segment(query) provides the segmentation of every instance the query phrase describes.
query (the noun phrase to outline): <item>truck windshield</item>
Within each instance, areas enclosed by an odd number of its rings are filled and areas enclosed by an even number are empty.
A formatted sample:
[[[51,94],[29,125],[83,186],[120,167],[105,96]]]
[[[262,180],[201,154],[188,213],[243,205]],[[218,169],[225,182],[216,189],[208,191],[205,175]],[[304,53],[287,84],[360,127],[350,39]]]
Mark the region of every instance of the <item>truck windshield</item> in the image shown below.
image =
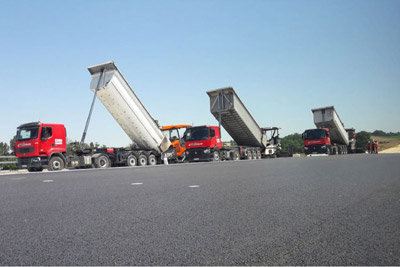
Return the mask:
[[[16,140],[19,141],[24,141],[28,140],[35,139],[38,137],[39,129],[39,127],[29,127],[31,128],[26,128],[18,129],[17,134]]]
[[[308,130],[304,132],[304,139],[307,140],[321,139],[326,138],[326,134],[324,130],[322,129],[315,129],[311,130]]]
[[[188,128],[185,132],[183,138],[186,141],[192,141],[205,140],[209,139],[209,129],[206,127],[198,127],[194,128]]]

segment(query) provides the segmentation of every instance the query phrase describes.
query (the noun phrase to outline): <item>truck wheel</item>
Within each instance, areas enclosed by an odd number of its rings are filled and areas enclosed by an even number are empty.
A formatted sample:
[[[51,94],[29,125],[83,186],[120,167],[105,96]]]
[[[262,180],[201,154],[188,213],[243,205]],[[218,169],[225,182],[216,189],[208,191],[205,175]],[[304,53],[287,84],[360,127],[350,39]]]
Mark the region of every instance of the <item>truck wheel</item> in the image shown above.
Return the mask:
[[[152,156],[151,154],[148,158],[148,164],[151,165],[155,165],[157,164],[157,160],[156,156],[152,154]]]
[[[261,159],[262,158],[261,151],[257,151],[257,159]],[[275,155],[276,155],[276,154],[275,153]]]
[[[214,151],[213,154],[213,161],[220,161],[220,156],[219,151]]]
[[[138,159],[138,162],[139,166],[146,166],[147,164],[147,159],[146,155],[142,154],[141,154]]]
[[[257,152],[255,151],[252,152],[252,157],[253,159],[257,159]]]
[[[51,171],[55,171],[64,169],[65,164],[62,158],[58,156],[55,156],[50,159],[49,164],[48,170]]]
[[[110,161],[108,157],[104,155],[102,155],[96,158],[95,157],[95,161],[94,164],[96,168],[106,168],[110,167]]]
[[[136,156],[132,155],[129,155],[127,159],[127,166],[131,166],[132,167],[137,165],[137,160]]]
[[[247,158],[248,160],[252,160],[252,152],[251,151],[247,151]]]
[[[235,161],[240,160],[240,156],[239,151],[234,151],[232,154],[231,159]]]

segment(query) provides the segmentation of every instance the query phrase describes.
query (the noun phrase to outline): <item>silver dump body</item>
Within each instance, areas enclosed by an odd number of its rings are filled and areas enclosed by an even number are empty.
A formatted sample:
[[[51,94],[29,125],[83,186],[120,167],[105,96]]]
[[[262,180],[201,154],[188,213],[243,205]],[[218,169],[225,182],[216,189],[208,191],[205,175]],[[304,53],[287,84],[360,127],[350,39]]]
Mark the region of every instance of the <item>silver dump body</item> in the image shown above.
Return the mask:
[[[225,88],[209,91],[207,93],[210,98],[210,111],[218,121],[221,114],[221,124],[238,145],[243,146],[248,146],[265,148],[267,143],[266,136],[262,133],[261,129],[238,96],[232,87]]]
[[[91,90],[96,93],[98,98],[134,143],[138,145],[140,149],[153,150],[160,154],[168,149],[170,145],[170,141],[163,134],[154,120],[133,91],[123,76],[119,71],[114,62],[109,62],[90,67],[88,69],[92,76],[90,87]]]
[[[334,106],[327,106],[329,107],[324,107],[316,109],[312,109],[314,120],[314,124],[319,128],[329,128],[331,141],[335,143],[349,145],[349,140],[347,131],[345,129],[343,124],[335,110]]]

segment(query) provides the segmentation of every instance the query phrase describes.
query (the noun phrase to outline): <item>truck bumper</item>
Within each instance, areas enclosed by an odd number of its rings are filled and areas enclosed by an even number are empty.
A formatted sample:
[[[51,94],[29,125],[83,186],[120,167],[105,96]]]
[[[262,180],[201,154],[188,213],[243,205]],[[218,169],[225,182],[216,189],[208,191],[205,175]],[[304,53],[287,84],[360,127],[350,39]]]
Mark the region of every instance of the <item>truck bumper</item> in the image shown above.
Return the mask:
[[[48,160],[45,156],[45,158],[41,157],[26,157],[24,158],[18,158],[17,161],[18,168],[31,168],[47,166],[48,164]]]
[[[325,145],[310,145],[312,146],[308,146],[304,147],[306,156],[307,155],[316,154],[328,154],[328,147]]]
[[[198,161],[209,161],[213,158],[213,154],[210,152],[208,153],[204,152],[208,150],[204,148],[200,148],[202,149],[190,149],[186,151],[186,157],[187,161],[191,162]],[[208,151],[210,151],[209,148]]]

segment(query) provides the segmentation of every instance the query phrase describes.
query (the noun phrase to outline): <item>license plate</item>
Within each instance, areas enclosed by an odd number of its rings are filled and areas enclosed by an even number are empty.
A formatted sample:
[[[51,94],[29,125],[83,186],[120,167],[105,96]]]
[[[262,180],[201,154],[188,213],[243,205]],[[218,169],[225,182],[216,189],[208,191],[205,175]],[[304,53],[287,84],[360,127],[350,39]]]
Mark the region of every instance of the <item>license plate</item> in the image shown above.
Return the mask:
[[[21,167],[25,167],[26,169],[27,165],[21,165]]]
[[[198,161],[199,159],[200,158],[195,158],[193,159]]]

